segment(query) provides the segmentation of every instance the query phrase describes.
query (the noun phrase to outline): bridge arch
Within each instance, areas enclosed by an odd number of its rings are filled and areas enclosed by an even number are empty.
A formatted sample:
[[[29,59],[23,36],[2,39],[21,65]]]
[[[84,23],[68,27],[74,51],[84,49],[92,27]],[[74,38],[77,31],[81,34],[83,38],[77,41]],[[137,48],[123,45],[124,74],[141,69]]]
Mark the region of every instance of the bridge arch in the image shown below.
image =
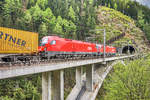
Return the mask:
[[[124,46],[122,49],[122,53],[125,54],[129,54],[127,53],[134,54],[136,51],[136,49],[131,45],[127,46]]]

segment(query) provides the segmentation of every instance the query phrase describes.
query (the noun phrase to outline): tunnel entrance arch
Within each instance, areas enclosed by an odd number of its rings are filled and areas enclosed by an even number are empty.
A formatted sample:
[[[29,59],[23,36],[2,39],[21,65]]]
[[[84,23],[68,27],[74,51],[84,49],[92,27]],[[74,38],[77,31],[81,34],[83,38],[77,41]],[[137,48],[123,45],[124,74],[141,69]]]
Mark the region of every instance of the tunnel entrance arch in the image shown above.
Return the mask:
[[[133,54],[137,51],[136,50],[133,46],[129,45],[130,46],[124,46],[122,49],[122,54],[129,54],[127,53],[132,54]]]

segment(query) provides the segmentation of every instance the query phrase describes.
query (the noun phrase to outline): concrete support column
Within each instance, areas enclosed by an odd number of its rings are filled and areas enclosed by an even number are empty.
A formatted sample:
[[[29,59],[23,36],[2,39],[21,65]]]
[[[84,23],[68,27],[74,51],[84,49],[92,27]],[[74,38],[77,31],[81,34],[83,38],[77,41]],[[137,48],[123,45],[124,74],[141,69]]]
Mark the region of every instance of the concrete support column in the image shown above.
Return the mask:
[[[82,79],[81,76],[82,78],[81,68],[82,67],[76,67],[76,85],[79,89],[82,85]]]
[[[64,100],[64,71],[62,70],[58,70],[60,71],[54,71],[53,74],[52,88],[52,92],[53,90],[52,95],[52,100]]]
[[[46,73],[42,73],[42,100],[51,100],[51,74],[53,73],[49,72],[44,72]]]
[[[94,69],[94,65],[93,63],[91,67],[89,64],[86,68],[86,89],[89,91],[93,91],[93,79]]]
[[[64,100],[64,71],[62,70],[58,70],[60,71],[48,72],[42,73],[42,100]]]

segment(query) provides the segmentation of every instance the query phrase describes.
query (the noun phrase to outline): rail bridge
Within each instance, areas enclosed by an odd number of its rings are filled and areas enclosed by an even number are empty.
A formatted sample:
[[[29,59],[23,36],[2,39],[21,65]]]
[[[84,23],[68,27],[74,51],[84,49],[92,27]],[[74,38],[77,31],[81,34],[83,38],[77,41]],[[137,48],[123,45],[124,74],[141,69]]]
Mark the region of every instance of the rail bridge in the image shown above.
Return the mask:
[[[133,58],[131,59],[138,57],[137,53],[132,55],[124,55],[112,57],[106,57],[105,59],[101,58],[80,59],[73,59],[61,61],[62,60],[55,62],[53,61],[45,63],[38,63],[27,66],[26,64],[26,66],[0,67],[0,79],[10,78],[20,76],[38,73],[42,73],[42,100],[64,100],[64,71],[65,69],[74,68],[72,67],[76,68],[76,84],[69,95],[68,94],[67,100],[95,100],[97,94],[99,90],[104,79],[111,69],[113,65],[117,63],[116,61],[121,61],[123,64],[122,60],[124,59],[128,59]],[[110,62],[114,62],[109,66],[106,64]],[[85,73],[83,73],[83,68],[87,69],[86,70]]]

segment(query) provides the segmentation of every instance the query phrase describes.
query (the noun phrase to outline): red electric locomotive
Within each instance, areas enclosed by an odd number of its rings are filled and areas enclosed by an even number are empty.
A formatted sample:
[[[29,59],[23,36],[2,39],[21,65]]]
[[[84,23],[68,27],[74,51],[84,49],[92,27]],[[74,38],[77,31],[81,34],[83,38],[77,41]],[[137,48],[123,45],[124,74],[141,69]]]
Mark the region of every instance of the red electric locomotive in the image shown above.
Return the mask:
[[[89,56],[87,55],[98,56],[103,55],[103,45],[91,43],[85,42],[74,40],[69,39],[61,38],[57,36],[46,36],[45,38],[44,36],[39,47],[39,52],[40,52],[42,56],[46,57],[50,57],[58,55],[76,55]],[[116,54],[116,48],[111,46],[106,46],[106,55],[112,55]]]

